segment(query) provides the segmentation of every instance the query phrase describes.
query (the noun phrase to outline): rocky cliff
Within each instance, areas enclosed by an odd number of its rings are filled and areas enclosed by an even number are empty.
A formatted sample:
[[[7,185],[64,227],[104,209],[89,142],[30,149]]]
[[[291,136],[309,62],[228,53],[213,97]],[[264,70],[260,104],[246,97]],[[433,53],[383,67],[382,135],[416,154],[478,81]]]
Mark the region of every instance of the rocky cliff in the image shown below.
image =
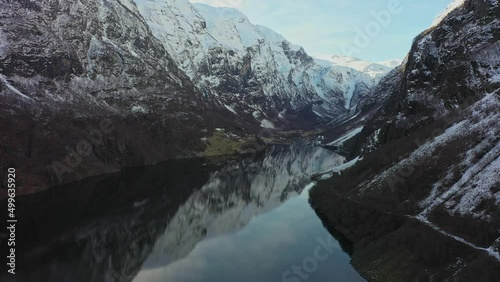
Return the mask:
[[[0,105],[2,167],[12,166],[18,169],[20,180],[18,193],[29,192],[94,174],[116,170],[122,166],[154,163],[166,158],[185,155],[204,147],[200,140],[210,125],[207,119],[209,107],[190,80],[177,66],[158,39],[154,35],[131,1],[81,1],[75,2],[47,0],[43,1],[1,1],[0,89],[2,97]]]
[[[500,160],[499,141],[500,102],[498,77],[499,73],[500,8],[496,0],[461,1],[435,24],[416,38],[409,54],[401,68],[385,78],[377,87],[388,95],[388,100],[357,136],[345,144],[344,150],[353,157],[360,156],[360,162],[332,182],[322,182],[323,189],[315,189],[312,194],[312,202],[323,219],[338,228],[355,242],[363,245],[374,253],[370,255],[361,251],[353,256],[359,268],[375,281],[393,281],[418,278],[464,281],[493,281],[500,277],[497,266],[478,273],[484,261],[498,266],[500,259],[499,245],[500,237],[498,219],[500,214],[499,167]],[[367,219],[364,225],[356,219],[360,212],[358,204],[378,215],[375,219]],[[342,207],[350,211],[353,222],[348,222],[338,217],[345,212],[334,215]],[[385,244],[393,244],[400,254],[391,254],[380,247]],[[385,230],[371,224],[380,220],[393,223]],[[424,245],[415,236],[440,238]],[[403,265],[395,259],[404,254],[411,263]],[[351,204],[343,203],[337,207],[333,204],[346,197],[352,200]],[[404,268],[402,272],[394,272],[393,268]],[[379,264],[368,263],[368,257]],[[416,247],[426,251],[415,252]]]

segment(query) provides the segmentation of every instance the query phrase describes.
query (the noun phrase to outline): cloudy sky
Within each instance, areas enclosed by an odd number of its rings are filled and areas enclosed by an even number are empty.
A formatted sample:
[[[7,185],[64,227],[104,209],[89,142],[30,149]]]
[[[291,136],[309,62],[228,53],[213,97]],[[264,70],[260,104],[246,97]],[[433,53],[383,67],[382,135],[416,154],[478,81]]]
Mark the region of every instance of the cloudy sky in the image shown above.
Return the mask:
[[[333,54],[354,56],[371,61],[380,61],[397,58],[402,59],[409,50],[412,41],[415,36],[430,26],[435,18],[444,10],[451,0],[190,0],[194,2],[199,2],[215,6],[225,6],[238,8],[246,14],[253,23],[263,25],[271,28],[284,36],[293,43],[303,46],[310,55],[321,56]]]

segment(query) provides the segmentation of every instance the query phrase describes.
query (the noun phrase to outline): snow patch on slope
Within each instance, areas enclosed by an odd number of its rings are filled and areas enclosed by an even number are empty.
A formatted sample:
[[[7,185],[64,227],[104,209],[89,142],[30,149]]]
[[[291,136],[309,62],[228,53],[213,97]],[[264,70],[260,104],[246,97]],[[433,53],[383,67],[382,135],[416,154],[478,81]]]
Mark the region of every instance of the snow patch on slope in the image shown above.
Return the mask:
[[[226,109],[237,115],[237,113],[234,109],[234,108],[228,105],[224,105]]]
[[[275,127],[273,123],[266,119],[264,119],[263,121],[262,119],[261,126],[261,127],[269,129],[275,129]]]
[[[483,141],[468,151],[464,154],[462,163],[457,166],[456,169],[463,167],[467,168],[461,175],[460,179],[449,188],[443,187],[442,183],[447,183],[446,178],[435,184],[433,190],[428,198],[421,202],[421,205],[426,207],[420,215],[427,216],[436,207],[443,204],[452,213],[458,212],[463,215],[468,214],[478,217],[488,217],[481,212],[477,213],[474,211],[484,200],[500,198],[500,192],[494,192],[497,186],[500,182],[500,176],[499,172],[500,168],[499,160],[500,156],[500,129],[497,124],[500,119],[500,100],[496,94],[488,94],[472,108],[472,117],[457,124],[452,127],[436,139],[436,141],[460,139],[465,133],[476,132],[484,136]],[[429,146],[436,148],[436,144],[432,141]],[[483,151],[487,152],[483,155],[479,153]]]
[[[15,94],[23,98],[27,99],[31,101],[35,101],[33,99],[28,96],[24,94],[12,85],[7,79],[7,77],[2,74],[0,74],[0,82],[1,82],[10,90]]]
[[[330,146],[341,145],[358,134],[363,130],[364,126],[353,129],[344,135],[340,137],[332,142],[327,144],[328,145]]]
[[[197,3],[193,6],[207,22],[207,30],[219,43],[226,47],[233,49],[243,50],[254,45],[259,44],[259,40],[265,39],[272,43],[280,43],[286,40],[284,37],[273,31],[265,27],[252,24],[245,14],[234,8],[222,7],[213,7],[205,4]]]

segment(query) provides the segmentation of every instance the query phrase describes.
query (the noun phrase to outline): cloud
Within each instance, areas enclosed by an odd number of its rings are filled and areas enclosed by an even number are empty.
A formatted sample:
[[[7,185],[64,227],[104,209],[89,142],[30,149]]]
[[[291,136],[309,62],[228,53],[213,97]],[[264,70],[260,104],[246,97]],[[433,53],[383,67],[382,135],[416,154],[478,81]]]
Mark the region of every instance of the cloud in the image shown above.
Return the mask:
[[[227,7],[240,8],[243,4],[244,0],[190,0],[191,2],[196,3],[203,3],[211,6],[222,7]]]

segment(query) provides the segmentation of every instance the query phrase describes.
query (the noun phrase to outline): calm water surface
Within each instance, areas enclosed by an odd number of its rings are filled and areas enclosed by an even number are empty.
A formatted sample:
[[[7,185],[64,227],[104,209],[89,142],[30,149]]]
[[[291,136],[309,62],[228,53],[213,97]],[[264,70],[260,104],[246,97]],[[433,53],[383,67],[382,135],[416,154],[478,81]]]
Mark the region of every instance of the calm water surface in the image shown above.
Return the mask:
[[[234,160],[190,160],[169,162],[155,167],[131,169],[119,174],[91,179],[21,199],[20,220],[24,233],[19,239],[26,246],[21,250],[20,269],[16,278],[0,277],[6,281],[121,281],[148,282],[222,282],[329,281],[349,282],[364,281],[350,264],[350,258],[324,227],[308,203],[308,191],[313,185],[310,179],[311,175],[342,164],[343,158],[323,148],[296,144],[291,146],[275,146],[260,154]]]

